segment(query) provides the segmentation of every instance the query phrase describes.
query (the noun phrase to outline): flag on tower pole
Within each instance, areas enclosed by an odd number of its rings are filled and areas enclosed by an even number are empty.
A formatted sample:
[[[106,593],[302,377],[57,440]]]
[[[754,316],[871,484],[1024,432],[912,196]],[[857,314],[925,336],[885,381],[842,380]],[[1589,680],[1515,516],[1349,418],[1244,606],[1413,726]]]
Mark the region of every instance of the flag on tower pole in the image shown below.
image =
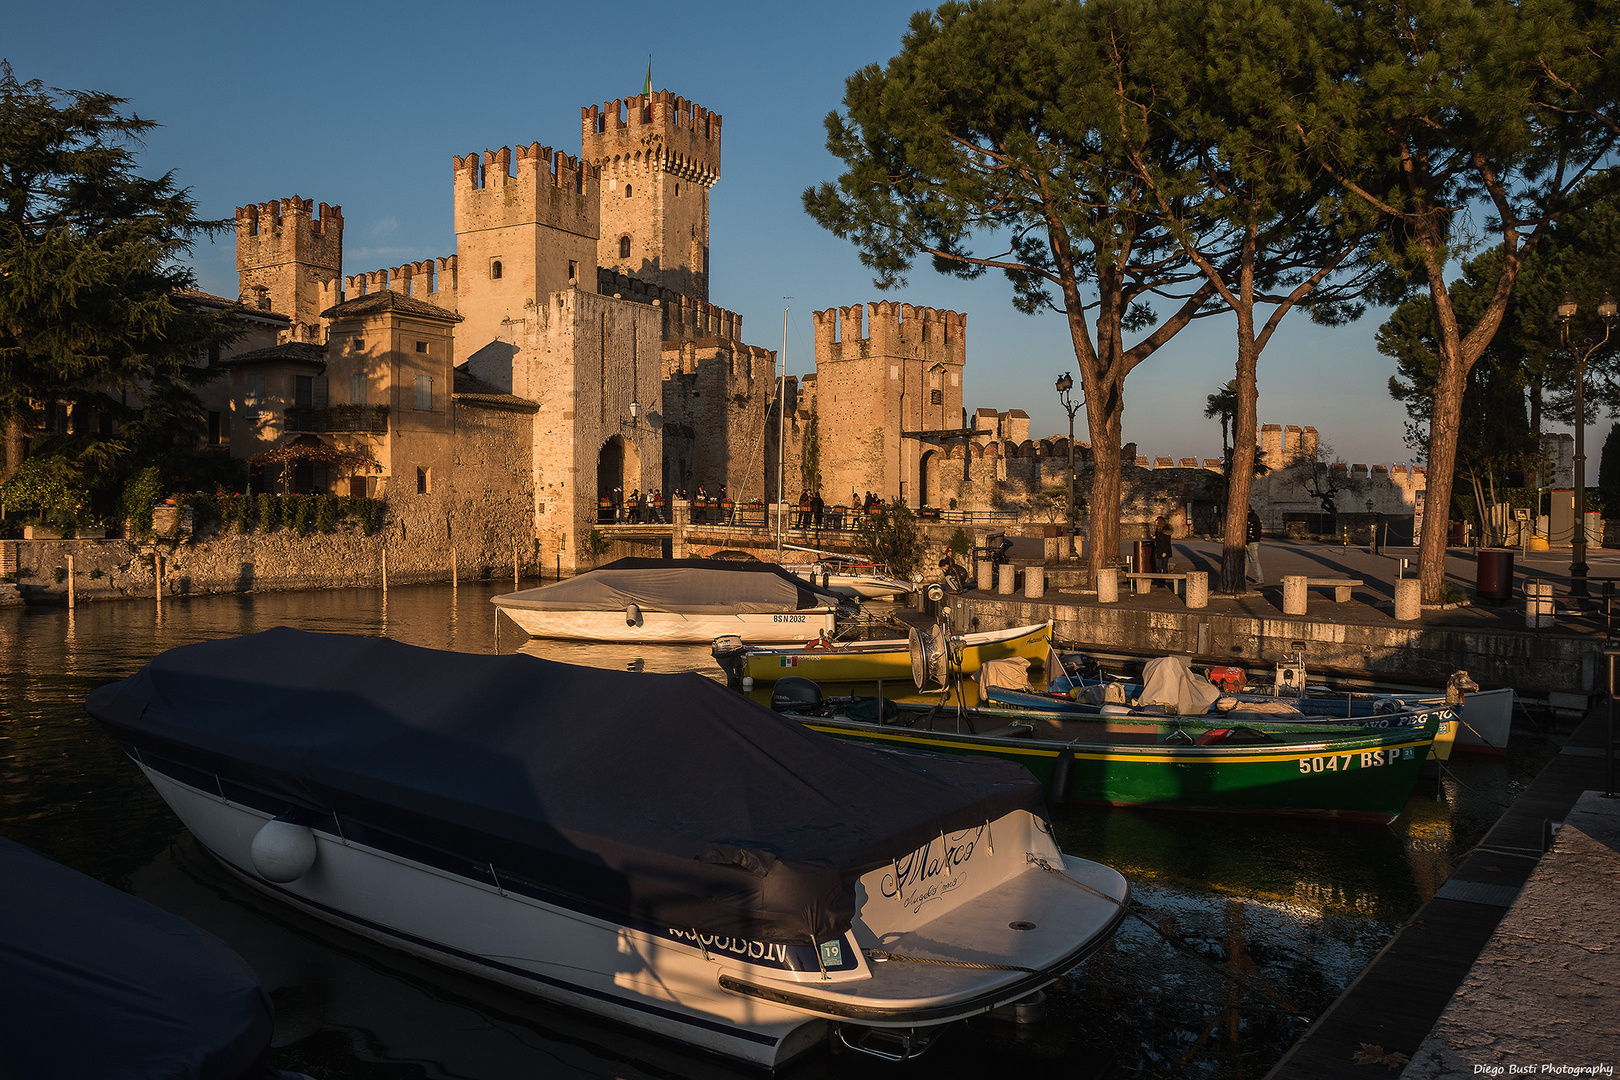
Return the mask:
[[[651,90],[651,56],[650,53],[644,85],[643,94],[650,96]]]

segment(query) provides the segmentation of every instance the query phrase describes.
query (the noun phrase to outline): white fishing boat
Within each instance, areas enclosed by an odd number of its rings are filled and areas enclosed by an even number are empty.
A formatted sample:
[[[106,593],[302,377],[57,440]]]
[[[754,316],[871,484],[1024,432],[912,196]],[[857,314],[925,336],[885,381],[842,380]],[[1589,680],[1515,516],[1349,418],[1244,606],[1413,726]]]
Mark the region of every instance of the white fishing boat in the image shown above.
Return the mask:
[[[848,601],[770,563],[703,560],[623,559],[554,584],[493,597],[492,602],[530,636],[606,642],[705,643],[728,633],[756,642],[803,642],[831,632],[840,606]]]
[[[650,675],[572,667],[526,656],[478,656],[421,649],[385,640],[281,630],[171,649],[126,680],[98,690],[87,703],[201,844],[244,882],[316,916],[416,955],[727,1057],[772,1069],[831,1039],[891,1059],[918,1054],[946,1024],[1025,1000],[1105,942],[1124,914],[1129,887],[1113,869],[1059,853],[1034,778],[1009,763],[869,748],[825,738],[697,675]]]

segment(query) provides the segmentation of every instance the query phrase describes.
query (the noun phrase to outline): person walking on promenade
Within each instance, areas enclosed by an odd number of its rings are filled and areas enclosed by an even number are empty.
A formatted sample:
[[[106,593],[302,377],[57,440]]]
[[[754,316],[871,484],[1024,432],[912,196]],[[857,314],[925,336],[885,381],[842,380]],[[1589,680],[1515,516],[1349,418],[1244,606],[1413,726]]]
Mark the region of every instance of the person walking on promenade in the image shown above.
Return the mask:
[[[1172,549],[1172,538],[1170,526],[1166,517],[1160,516],[1155,519],[1155,529],[1152,540],[1153,572],[1157,574],[1168,573]]]
[[[1246,558],[1245,577],[1258,587],[1262,587],[1266,584],[1259,557],[1259,550],[1262,533],[1262,525],[1259,517],[1252,506],[1248,509],[1246,535]]]

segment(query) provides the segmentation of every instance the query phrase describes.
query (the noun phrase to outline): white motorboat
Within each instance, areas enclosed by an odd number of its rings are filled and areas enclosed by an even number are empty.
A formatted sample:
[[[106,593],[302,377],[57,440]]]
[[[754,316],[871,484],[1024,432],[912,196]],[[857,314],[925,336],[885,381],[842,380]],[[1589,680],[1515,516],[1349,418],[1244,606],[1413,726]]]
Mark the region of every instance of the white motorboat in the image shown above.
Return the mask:
[[[891,600],[910,594],[916,588],[910,583],[880,573],[876,567],[863,567],[857,564],[825,559],[814,563],[783,564],[783,568],[827,590],[856,599],[868,600],[872,599]]]
[[[753,642],[804,642],[831,632],[843,599],[770,563],[703,560],[624,559],[554,584],[493,597],[492,602],[531,636],[607,642],[708,643],[719,635],[738,635]]]
[[[170,649],[129,679],[97,690],[88,703],[200,843],[243,881],[319,917],[393,946],[547,999],[755,1065],[775,1068],[830,1038],[893,1059],[919,1053],[945,1024],[1024,1000],[1105,942],[1124,915],[1129,887],[1113,869],[1059,853],[1034,778],[1010,763],[857,746],[813,733],[696,674],[652,675],[579,668],[530,657],[452,654],[376,639],[281,630]]]

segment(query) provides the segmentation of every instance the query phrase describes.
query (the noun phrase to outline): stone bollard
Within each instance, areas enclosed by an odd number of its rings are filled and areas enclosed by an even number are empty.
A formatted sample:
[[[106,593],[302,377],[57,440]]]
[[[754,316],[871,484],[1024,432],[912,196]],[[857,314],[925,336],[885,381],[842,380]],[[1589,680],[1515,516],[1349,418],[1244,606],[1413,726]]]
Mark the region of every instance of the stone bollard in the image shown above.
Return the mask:
[[[982,591],[988,591],[992,588],[994,577],[994,566],[987,558],[977,562],[977,588]]]
[[[1097,591],[1099,603],[1117,603],[1119,598],[1119,572],[1117,568],[1107,567],[1098,570]]]
[[[1285,615],[1296,616],[1305,616],[1307,612],[1307,577],[1303,575],[1286,575],[1282,577],[1283,589],[1283,611]]]
[[[1189,571],[1186,582],[1186,607],[1190,609],[1202,609],[1207,607],[1209,599],[1209,576],[1207,572]]]
[[[1399,621],[1415,621],[1421,616],[1421,581],[1416,578],[1400,578],[1395,583],[1394,606],[1394,620]]]
[[[997,583],[997,594],[1010,596],[1014,594],[1017,574],[1016,567],[1009,563],[1001,565]]]
[[[1043,546],[1043,553],[1044,561],[1049,564],[1058,562],[1061,558],[1063,537],[1050,537],[1044,537]]]
[[[1044,566],[1038,565],[1030,565],[1025,571],[1024,596],[1030,599],[1038,599],[1044,596]]]
[[[1534,629],[1547,628],[1554,626],[1554,610],[1552,586],[1551,582],[1540,582],[1532,581],[1525,584],[1526,607],[1525,612],[1526,627]]]

